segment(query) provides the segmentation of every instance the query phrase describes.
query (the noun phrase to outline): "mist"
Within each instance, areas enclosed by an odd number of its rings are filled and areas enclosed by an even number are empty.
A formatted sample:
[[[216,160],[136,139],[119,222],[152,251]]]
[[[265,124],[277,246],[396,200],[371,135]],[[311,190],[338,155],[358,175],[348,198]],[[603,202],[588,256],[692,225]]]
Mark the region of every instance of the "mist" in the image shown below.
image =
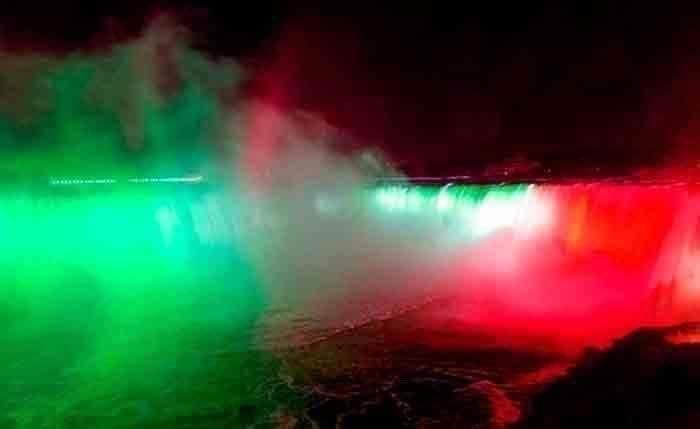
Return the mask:
[[[277,372],[276,352],[323,339],[371,322],[426,308],[425,323],[438,334],[457,337],[471,329],[488,330],[495,338],[527,347],[551,346],[563,349],[604,343],[640,325],[693,319],[696,300],[694,265],[698,199],[692,187],[615,184],[519,184],[413,183],[381,149],[326,123],[321,116],[281,101],[282,95],[249,97],[240,89],[254,71],[228,60],[214,59],[189,47],[186,32],[163,15],[138,37],[104,51],[54,55],[1,53],[0,153],[3,157],[0,205],[0,279],[0,318],[3,324],[0,378],[10,380],[8,390],[32,398],[15,402],[8,395],[0,408],[27,426],[37,418],[118,413],[164,416],[165,420],[194,413],[203,400],[225,397],[236,407],[252,401],[256,387]],[[226,381],[213,386],[196,383],[209,376]],[[269,397],[260,406],[275,409],[279,398]],[[50,385],[41,384],[53,373],[60,381]],[[124,410],[113,410],[114,402],[124,403]]]

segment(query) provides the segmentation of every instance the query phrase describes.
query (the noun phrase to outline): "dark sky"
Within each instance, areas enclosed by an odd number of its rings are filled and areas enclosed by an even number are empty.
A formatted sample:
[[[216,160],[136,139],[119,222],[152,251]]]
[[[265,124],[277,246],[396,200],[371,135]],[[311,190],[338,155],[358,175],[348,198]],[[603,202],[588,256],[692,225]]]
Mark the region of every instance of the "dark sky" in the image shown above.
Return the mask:
[[[124,1],[108,5],[97,2],[89,6],[66,3],[38,9],[28,5],[12,6],[0,20],[0,38],[6,48],[29,50],[69,50],[101,47],[134,34],[159,10],[173,10],[192,31],[195,45],[215,56],[233,56],[253,69],[252,93],[264,97],[270,94],[287,108],[307,108],[349,133],[361,144],[380,146],[412,174],[457,174],[519,154],[560,170],[598,167],[618,172],[663,162],[695,159],[696,100],[700,100],[700,33],[694,17],[681,11],[637,4],[634,8],[610,4],[567,6],[511,6],[506,3],[449,9],[426,5],[391,7],[295,5],[261,1],[238,7],[202,2],[181,2],[156,5],[143,2]]]

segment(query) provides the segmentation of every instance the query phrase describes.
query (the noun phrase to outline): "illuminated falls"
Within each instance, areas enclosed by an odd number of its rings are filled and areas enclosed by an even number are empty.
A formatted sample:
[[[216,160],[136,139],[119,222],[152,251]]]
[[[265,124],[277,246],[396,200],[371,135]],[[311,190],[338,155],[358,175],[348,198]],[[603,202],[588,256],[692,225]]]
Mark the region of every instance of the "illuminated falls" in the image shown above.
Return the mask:
[[[277,251],[265,259],[280,261],[274,270],[294,286],[293,293],[284,295],[283,302],[302,301],[305,314],[339,329],[398,308],[406,308],[425,297],[450,297],[452,304],[444,316],[471,326],[490,327],[505,335],[531,335],[579,344],[602,342],[642,324],[695,319],[700,287],[695,272],[695,260],[700,244],[697,235],[700,201],[691,186],[594,183],[563,185],[429,185],[385,184],[361,189],[353,197],[321,193],[306,202],[307,208],[284,214],[291,245],[279,244]],[[308,293],[309,300],[302,300],[306,288],[297,283],[325,285]],[[273,288],[272,297],[283,288]]]
[[[623,324],[672,319],[693,319],[699,285],[694,263],[700,248],[698,237],[699,200],[688,187],[610,184],[568,185],[371,185],[333,193],[320,187],[262,202],[199,182],[109,183],[65,183],[61,186],[49,187],[40,193],[6,193],[0,205],[0,263],[9,283],[18,285],[3,291],[18,297],[30,293],[49,293],[66,273],[75,272],[98,283],[116,285],[109,293],[126,294],[141,287],[135,283],[163,284],[162,293],[173,293],[167,275],[178,285],[236,271],[226,282],[238,285],[224,293],[240,290],[318,321],[322,331],[391,312],[427,297],[454,295],[477,297],[484,305],[457,315],[478,321],[487,307],[506,317],[594,318],[601,323],[611,318],[625,319]],[[32,301],[39,298],[27,296],[18,301]]]
[[[550,342],[569,347],[602,342],[644,324],[696,319],[700,284],[695,266],[700,250],[698,238],[699,198],[689,186],[649,186],[618,184],[542,185],[450,185],[368,184],[343,188],[308,185],[286,193],[255,195],[202,181],[98,182],[73,183],[70,178],[37,189],[3,190],[0,205],[1,318],[4,330],[0,377],[11,382],[0,406],[20,419],[46,413],[58,406],[67,411],[97,397],[149,397],[180,404],[173,415],[191,415],[201,401],[176,402],[176,398],[228,397],[232,404],[244,403],[264,375],[260,362],[274,355],[261,350],[315,341],[372,320],[386,318],[429,302],[445,302],[425,323],[451,327],[444,336],[475,326],[509,339]],[[195,381],[216,374],[232,377],[216,385],[201,385]],[[109,401],[90,402],[91,413],[109,413]],[[26,389],[37,398],[23,406],[12,401]],[[46,379],[61,379],[60,389],[44,384]],[[164,388],[177,379],[177,391]]]
[[[457,310],[457,317],[476,324],[492,325],[500,330],[562,337],[581,342],[604,340],[641,324],[695,319],[700,308],[700,280],[697,276],[696,259],[700,250],[700,200],[691,185],[645,185],[599,183],[570,185],[448,186],[388,186],[372,191],[381,215],[399,218],[433,218],[440,221],[450,264],[445,267],[445,283],[450,291],[463,297],[464,307]]]
[[[112,285],[105,292],[126,295],[147,286],[156,294],[169,294],[190,280],[193,284],[212,276],[226,278],[222,293],[265,299],[269,306],[316,321],[319,335],[406,308],[429,297],[460,296],[466,303],[478,300],[481,305],[466,307],[453,316],[477,323],[511,323],[510,317],[546,328],[551,321],[594,320],[578,335],[597,334],[592,326],[621,329],[631,324],[693,318],[700,285],[694,264],[700,247],[699,236],[700,201],[689,187],[615,184],[547,185],[424,185],[390,184],[360,186],[338,191],[317,186],[289,195],[275,195],[263,201],[198,181],[126,181],[121,185],[107,182],[63,180],[37,194],[7,193],[0,204],[0,230],[5,238],[0,244],[0,263],[9,283],[19,284],[10,294],[47,293],[72,271],[101,284]],[[192,293],[181,290],[176,299],[193,300]],[[237,317],[245,320],[243,307],[236,308]],[[103,298],[113,306],[117,297]],[[221,303],[223,313],[234,311]],[[272,330],[291,328],[282,324]]]

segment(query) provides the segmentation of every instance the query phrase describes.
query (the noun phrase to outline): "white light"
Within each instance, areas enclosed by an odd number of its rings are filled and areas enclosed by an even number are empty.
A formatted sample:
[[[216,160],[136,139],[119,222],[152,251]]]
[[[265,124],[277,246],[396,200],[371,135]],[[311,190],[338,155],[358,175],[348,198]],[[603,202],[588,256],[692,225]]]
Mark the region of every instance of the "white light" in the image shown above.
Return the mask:
[[[438,211],[443,212],[450,210],[454,205],[454,200],[447,192],[448,188],[453,184],[448,184],[440,190],[436,202],[436,207]]]
[[[519,234],[529,235],[542,230],[542,228],[552,223],[553,211],[551,202],[536,192],[534,187],[530,186],[524,195],[520,195],[516,197],[504,195],[487,196],[476,209],[472,225],[474,234],[478,236],[484,236],[501,229],[512,228]]]
[[[503,228],[513,227],[517,218],[518,212],[518,206],[517,201],[499,196],[493,197],[487,196],[477,209],[473,227],[474,233],[478,236],[486,235]]]
[[[532,234],[553,223],[554,212],[552,202],[546,198],[546,196],[536,192],[535,186],[530,185],[525,195],[517,221],[519,231],[526,234]]]
[[[437,210],[443,212],[450,210],[453,206],[453,201],[452,199],[449,195],[441,194],[437,197],[436,206]]]
[[[399,188],[389,188],[385,189],[381,189],[377,192],[376,196],[377,200],[381,206],[390,210],[400,209],[404,209],[406,205],[406,190]]]

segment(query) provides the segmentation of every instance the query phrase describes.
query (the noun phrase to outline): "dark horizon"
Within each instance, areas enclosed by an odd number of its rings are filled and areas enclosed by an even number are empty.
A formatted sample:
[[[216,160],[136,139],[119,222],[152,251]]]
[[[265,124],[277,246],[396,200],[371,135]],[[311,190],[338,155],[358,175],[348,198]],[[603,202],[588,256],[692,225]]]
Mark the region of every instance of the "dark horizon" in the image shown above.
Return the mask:
[[[630,9],[615,5],[498,8],[485,6],[473,7],[468,16],[446,8],[375,8],[302,5],[262,2],[245,9],[180,2],[165,4],[124,2],[108,5],[50,6],[37,15],[29,6],[16,6],[0,19],[0,40],[4,51],[59,54],[98,51],[137,36],[158,14],[169,13],[188,33],[192,46],[217,58],[234,58],[248,70],[247,96],[258,97],[283,109],[310,111],[347,134],[361,147],[379,147],[408,175],[464,175],[520,156],[561,174],[599,171],[603,174],[624,174],[643,168],[680,163],[692,166],[700,157],[693,140],[698,128],[694,97],[699,88],[692,78],[700,63],[692,56],[700,35],[693,27],[693,20],[678,10]]]

